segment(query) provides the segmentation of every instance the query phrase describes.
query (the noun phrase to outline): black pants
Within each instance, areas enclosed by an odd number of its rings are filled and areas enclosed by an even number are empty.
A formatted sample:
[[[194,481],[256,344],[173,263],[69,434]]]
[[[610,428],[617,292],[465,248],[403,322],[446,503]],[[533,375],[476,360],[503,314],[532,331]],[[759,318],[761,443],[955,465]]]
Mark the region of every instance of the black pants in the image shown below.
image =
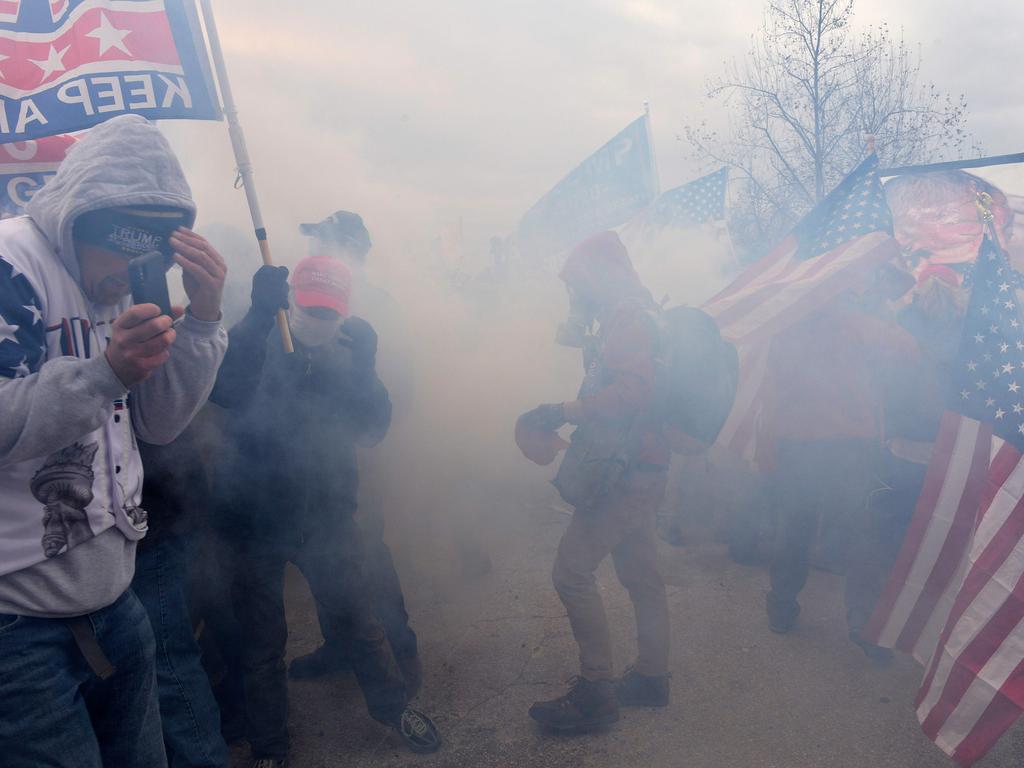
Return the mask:
[[[408,704],[405,686],[380,622],[373,609],[358,529],[349,517],[296,538],[252,539],[234,545],[234,576],[232,592],[235,613],[243,631],[240,654],[246,710],[246,729],[254,757],[284,758],[290,749],[287,727],[287,679],[284,659],[288,637],[283,594],[285,565],[290,560],[300,569],[309,584],[319,614],[333,624],[347,627],[343,642],[371,716],[381,722],[392,722]]]
[[[882,568],[879,531],[867,503],[871,489],[874,440],[845,440],[802,442],[782,441],[778,448],[774,495],[778,517],[775,552],[770,568],[771,590],[768,596],[769,605],[775,612],[795,614],[798,609],[797,597],[806,584],[810,568],[809,555],[817,530],[820,515],[829,516],[848,533],[847,571],[845,597],[848,624],[851,631],[858,631],[875,605],[872,596]]]
[[[359,527],[364,550],[365,577],[368,584],[374,610],[382,625],[394,656],[399,659],[412,659],[418,655],[418,641],[415,633],[410,626],[401,585],[390,550],[383,537],[383,523],[377,515],[368,514],[363,516]],[[321,610],[318,602],[318,619],[324,641],[344,653],[346,637],[355,630],[343,616],[341,622],[336,614]]]

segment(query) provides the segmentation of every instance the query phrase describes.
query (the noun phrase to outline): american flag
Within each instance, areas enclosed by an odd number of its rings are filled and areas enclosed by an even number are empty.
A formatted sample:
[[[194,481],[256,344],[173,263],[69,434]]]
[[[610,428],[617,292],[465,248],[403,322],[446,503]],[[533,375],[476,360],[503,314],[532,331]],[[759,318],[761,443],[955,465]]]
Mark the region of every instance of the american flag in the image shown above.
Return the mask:
[[[702,307],[717,320],[723,336],[736,345],[740,359],[740,379],[734,406],[718,443],[753,461],[761,406],[761,391],[771,338],[821,308],[844,291],[867,280],[877,266],[901,254],[898,244],[892,237],[892,220],[878,175],[878,158],[873,154],[864,161],[804,219],[778,247],[744,272],[730,285]]]
[[[8,262],[0,260],[0,378],[18,378],[37,372],[46,356],[46,332],[41,309],[34,291],[25,276],[19,272]]]
[[[21,141],[54,134],[82,130],[118,114],[133,113],[152,118],[216,119],[220,115],[192,0],[52,0],[43,3],[26,0],[0,0],[0,142]]]
[[[863,634],[866,640],[912,653],[928,669],[916,701],[918,717],[926,734],[961,765],[968,766],[980,759],[1024,710],[1024,451],[1024,324],[1016,293],[1023,280],[1010,266],[1004,254],[986,236],[971,276],[973,285],[950,398],[917,507],[893,573],[874,614]]]
[[[649,225],[659,228],[673,227],[682,228],[693,228],[709,222],[722,220],[725,216],[725,196],[729,169],[725,167],[713,173],[697,179],[687,184],[669,190],[660,195],[653,204],[649,219]]]

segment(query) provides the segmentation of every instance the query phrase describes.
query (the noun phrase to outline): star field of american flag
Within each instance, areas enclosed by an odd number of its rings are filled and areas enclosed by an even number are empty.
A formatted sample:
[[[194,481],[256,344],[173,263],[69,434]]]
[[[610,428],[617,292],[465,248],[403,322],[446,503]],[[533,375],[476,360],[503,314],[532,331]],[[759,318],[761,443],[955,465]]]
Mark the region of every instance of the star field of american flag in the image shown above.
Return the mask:
[[[839,186],[835,188],[797,228],[795,232],[800,242],[796,255],[797,259],[808,260],[828,252],[848,242],[871,232],[880,231],[893,233],[892,215],[885,200],[884,192],[878,173],[878,155],[872,154],[861,163]]]
[[[710,221],[720,220],[724,218],[725,191],[728,178],[728,167],[720,170],[679,187],[666,191],[653,204],[654,219],[657,226],[666,227],[693,228]]]
[[[38,371],[46,355],[46,335],[42,313],[37,298],[26,277],[15,269],[10,263],[0,260],[0,378],[20,378]]]
[[[1024,276],[1009,266],[1005,254],[985,237],[972,276],[972,291],[955,369],[950,408],[964,415],[993,425],[993,433],[1024,451],[1024,325],[1016,292],[1024,282]]]

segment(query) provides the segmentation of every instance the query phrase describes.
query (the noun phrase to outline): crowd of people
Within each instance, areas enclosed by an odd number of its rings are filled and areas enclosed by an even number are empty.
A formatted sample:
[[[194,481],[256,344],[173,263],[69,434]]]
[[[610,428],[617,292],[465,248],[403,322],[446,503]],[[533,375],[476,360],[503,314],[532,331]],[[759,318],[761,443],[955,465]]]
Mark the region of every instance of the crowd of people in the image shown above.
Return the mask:
[[[255,768],[278,768],[289,761],[288,681],[352,670],[372,719],[393,730],[413,753],[435,752],[442,736],[428,715],[412,706],[424,674],[400,583],[381,525],[356,521],[360,467],[356,457],[384,439],[393,417],[388,382],[377,370],[378,329],[359,316],[379,301],[352,278],[372,246],[360,216],[342,211],[301,229],[315,252],[292,268],[263,266],[252,275],[249,309],[226,330],[221,305],[228,267],[214,245],[190,229],[197,213],[180,165],[158,128],[138,117],[118,117],[90,130],[21,216],[0,222],[0,730],[0,762],[11,767],[144,768],[228,765],[228,743],[246,738]],[[773,339],[765,373],[759,492],[732,520],[732,554],[749,563],[767,515],[776,529],[765,614],[771,631],[785,634],[796,626],[814,542],[831,521],[845,541],[846,604],[850,637],[873,662],[886,663],[889,652],[861,637],[916,502],[941,415],[966,303],[962,267],[929,265],[928,233],[918,233],[917,247]],[[669,703],[670,610],[657,564],[657,518],[664,501],[673,450],[707,450],[667,425],[658,380],[665,352],[655,303],[618,235],[604,231],[575,246],[559,274],[569,293],[569,314],[557,340],[582,350],[584,377],[576,400],[542,404],[520,417],[515,436],[529,459],[549,465],[565,446],[556,430],[576,427],[554,483],[574,511],[553,563],[553,581],[579,649],[579,675],[566,695],[534,704],[528,714],[547,730],[574,731],[612,724],[623,706],[664,707]],[[636,664],[616,675],[609,626],[594,572],[609,555],[636,611]],[[165,313],[153,303],[132,304],[129,262],[154,249],[181,268],[188,305]],[[285,663],[288,632],[283,589],[288,562],[300,569],[313,596],[324,643],[314,652]],[[979,182],[955,172],[912,197],[933,196],[939,209]],[[287,352],[275,319],[285,309],[295,352]]]

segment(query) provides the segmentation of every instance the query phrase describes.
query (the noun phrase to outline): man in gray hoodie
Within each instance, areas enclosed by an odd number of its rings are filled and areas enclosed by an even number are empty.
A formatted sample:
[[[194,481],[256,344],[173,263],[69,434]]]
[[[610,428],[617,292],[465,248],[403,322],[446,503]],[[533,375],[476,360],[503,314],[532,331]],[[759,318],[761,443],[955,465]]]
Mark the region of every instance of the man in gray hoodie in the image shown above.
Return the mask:
[[[127,115],[95,127],[68,155],[56,177],[31,200],[26,216],[0,221],[0,761],[9,768],[36,766],[155,768],[165,765],[153,661],[154,639],[144,610],[128,587],[133,575],[136,542],[147,533],[146,512],[140,507],[142,471],[136,439],[164,445],[179,435],[208,396],[227,343],[220,321],[220,300],[227,267],[214,248],[190,230],[196,210],[178,160],[157,128],[141,118]],[[175,310],[176,322],[153,304],[130,305],[127,269],[131,257],[156,249],[181,267],[189,307]]]

